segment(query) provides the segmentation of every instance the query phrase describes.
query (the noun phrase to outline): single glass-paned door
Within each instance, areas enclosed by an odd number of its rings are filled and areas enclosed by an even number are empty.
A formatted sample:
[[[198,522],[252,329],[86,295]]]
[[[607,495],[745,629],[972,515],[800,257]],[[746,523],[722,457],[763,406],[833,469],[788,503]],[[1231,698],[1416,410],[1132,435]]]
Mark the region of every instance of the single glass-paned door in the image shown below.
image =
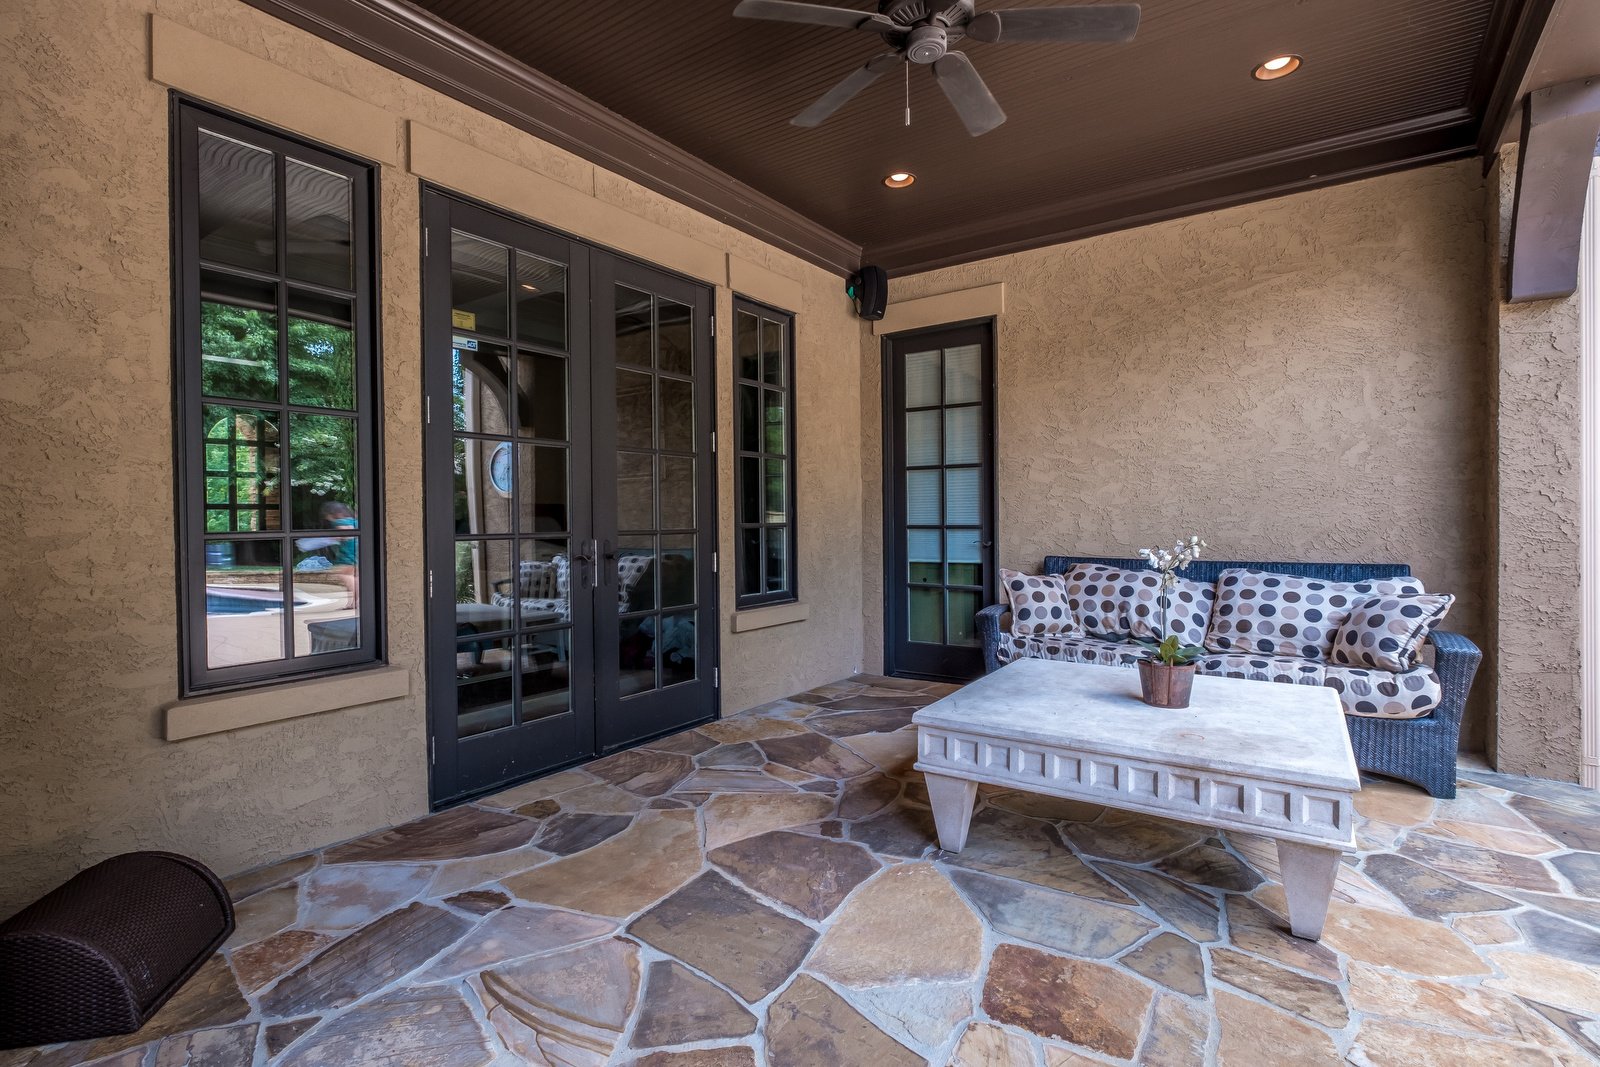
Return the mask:
[[[425,196],[425,508],[427,517],[429,690],[433,800],[443,804],[709,718],[715,714],[715,588],[710,566],[715,534],[710,455],[710,298],[707,289],[626,261],[562,236],[430,190]]]
[[[886,345],[886,596],[888,670],[895,672],[963,681],[983,673],[975,616],[989,602],[995,585],[993,527],[992,330],[986,323],[891,336]]]

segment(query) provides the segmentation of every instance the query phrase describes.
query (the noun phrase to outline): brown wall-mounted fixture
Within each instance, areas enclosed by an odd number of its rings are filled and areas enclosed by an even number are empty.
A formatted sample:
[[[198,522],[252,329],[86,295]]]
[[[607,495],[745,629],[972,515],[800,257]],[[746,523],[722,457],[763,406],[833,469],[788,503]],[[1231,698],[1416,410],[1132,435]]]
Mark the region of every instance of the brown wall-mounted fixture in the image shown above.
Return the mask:
[[[1586,193],[1600,135],[1600,78],[1600,74],[1531,92],[1525,99],[1517,182],[1508,253],[1508,303],[1561,298],[1575,293],[1579,282],[1579,260]]]

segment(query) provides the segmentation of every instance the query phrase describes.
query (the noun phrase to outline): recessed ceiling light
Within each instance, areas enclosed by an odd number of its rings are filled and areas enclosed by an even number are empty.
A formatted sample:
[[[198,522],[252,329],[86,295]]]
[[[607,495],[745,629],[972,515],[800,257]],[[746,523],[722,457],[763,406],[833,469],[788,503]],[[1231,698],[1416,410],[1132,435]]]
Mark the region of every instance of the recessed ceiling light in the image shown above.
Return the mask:
[[[1259,80],[1272,80],[1286,76],[1298,70],[1302,63],[1302,57],[1294,54],[1285,54],[1270,59],[1257,66],[1253,72],[1253,77]]]
[[[883,180],[884,185],[891,188],[902,188],[912,185],[916,179],[913,173],[902,171],[889,173]]]
[[[521,283],[521,288],[526,291],[533,292],[539,291],[537,286],[527,283]]]

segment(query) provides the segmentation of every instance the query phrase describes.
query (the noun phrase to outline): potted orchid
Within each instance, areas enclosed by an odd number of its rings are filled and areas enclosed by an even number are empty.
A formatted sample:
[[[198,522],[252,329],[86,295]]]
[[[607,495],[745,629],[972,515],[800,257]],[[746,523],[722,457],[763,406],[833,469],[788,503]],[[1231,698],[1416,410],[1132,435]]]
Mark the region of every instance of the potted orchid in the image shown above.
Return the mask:
[[[1179,541],[1170,549],[1140,549],[1139,554],[1150,567],[1160,572],[1160,602],[1162,613],[1162,638],[1159,643],[1145,642],[1148,652],[1138,664],[1143,702],[1155,707],[1177,709],[1187,707],[1190,700],[1196,661],[1205,651],[1199,646],[1183,645],[1170,628],[1171,592],[1177,581],[1176,575],[1197,558],[1207,544],[1197,536],[1192,536],[1185,541]]]

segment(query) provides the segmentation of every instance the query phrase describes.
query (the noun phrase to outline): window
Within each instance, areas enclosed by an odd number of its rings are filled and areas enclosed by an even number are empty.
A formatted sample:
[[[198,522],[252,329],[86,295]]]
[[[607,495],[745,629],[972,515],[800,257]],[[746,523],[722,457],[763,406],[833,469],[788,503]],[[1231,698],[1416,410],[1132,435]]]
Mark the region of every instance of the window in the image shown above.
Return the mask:
[[[277,680],[381,662],[374,293],[373,167],[182,101],[175,108],[175,285],[180,589],[184,693]]]
[[[796,600],[797,594],[795,543],[793,317],[736,297],[735,304],[735,496],[737,508],[736,584],[739,609]]]

